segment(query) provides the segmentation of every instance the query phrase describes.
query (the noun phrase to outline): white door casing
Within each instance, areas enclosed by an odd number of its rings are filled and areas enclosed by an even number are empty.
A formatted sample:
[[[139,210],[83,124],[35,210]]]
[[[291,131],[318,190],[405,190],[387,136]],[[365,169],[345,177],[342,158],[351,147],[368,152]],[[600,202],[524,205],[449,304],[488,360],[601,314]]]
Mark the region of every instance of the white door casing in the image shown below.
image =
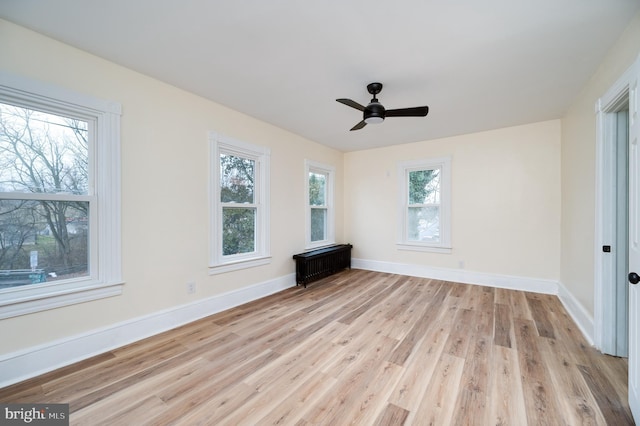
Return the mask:
[[[621,206],[619,198],[620,184],[618,180],[620,149],[627,151],[627,140],[623,144],[619,143],[619,111],[629,110],[629,89],[633,71],[632,66],[617,81],[596,103],[597,122],[596,203],[596,239],[594,249],[594,278],[594,345],[604,353],[619,356],[627,356],[626,347],[627,329],[621,330],[619,322],[621,305],[619,303],[620,286],[626,283],[627,270],[619,271],[620,256],[628,257],[627,249],[621,250],[622,244],[627,245],[626,235],[623,241],[619,241],[620,235],[617,228]],[[622,354],[619,349],[622,340],[625,348]],[[624,152],[623,156],[626,161],[628,153]],[[623,190],[628,192],[626,181]],[[624,137],[628,140],[628,133],[624,132]],[[624,208],[628,208],[625,199]],[[605,247],[609,247],[609,251],[605,251]],[[626,222],[624,228],[628,227]]]
[[[640,117],[638,111],[639,96],[638,85],[640,78],[640,57],[634,64],[632,76],[629,83],[629,229],[629,278],[632,282],[632,273],[640,274],[640,146]],[[629,337],[628,341],[629,353],[628,363],[629,367],[629,403],[635,422],[640,424],[640,284],[633,284],[629,283]]]

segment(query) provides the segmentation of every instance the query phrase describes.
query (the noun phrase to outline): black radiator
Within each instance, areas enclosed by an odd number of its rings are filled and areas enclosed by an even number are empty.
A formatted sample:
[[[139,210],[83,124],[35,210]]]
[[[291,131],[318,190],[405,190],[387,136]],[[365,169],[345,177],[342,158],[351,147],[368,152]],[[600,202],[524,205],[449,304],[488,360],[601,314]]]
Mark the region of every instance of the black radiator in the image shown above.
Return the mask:
[[[311,282],[330,275],[346,268],[351,268],[351,254],[352,244],[340,244],[294,255],[293,258],[296,262],[296,281],[297,285],[303,284],[305,288],[307,283]]]

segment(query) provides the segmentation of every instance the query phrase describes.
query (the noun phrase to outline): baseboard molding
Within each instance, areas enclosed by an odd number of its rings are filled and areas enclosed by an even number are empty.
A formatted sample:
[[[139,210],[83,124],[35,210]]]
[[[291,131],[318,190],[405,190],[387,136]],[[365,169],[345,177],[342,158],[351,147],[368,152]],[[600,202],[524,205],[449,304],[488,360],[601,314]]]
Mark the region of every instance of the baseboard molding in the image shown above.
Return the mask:
[[[558,296],[567,311],[579,328],[590,345],[593,346],[595,341],[594,337],[595,327],[594,318],[565,286],[561,283],[559,283],[559,289]]]
[[[295,286],[295,274],[288,275],[202,300],[161,311],[74,336],[62,339],[16,352],[0,356],[0,388],[4,387],[108,351],[225,310],[269,295],[288,288]]]
[[[485,273],[459,269],[437,268],[423,265],[405,264],[358,259],[352,259],[352,268],[361,269],[442,280],[446,281],[478,285],[548,294],[558,294],[559,283],[553,280]]]
[[[0,388],[7,386],[154,335],[233,307],[252,301],[295,286],[295,274],[290,274],[285,276],[205,299],[129,320],[103,328],[12,353],[0,356]],[[352,268],[437,279],[455,282],[557,295],[589,343],[593,344],[594,320],[576,298],[560,282],[549,280],[434,267],[357,259],[352,259]]]
[[[590,345],[594,343],[594,322],[593,318],[579,301],[561,283],[557,281],[525,277],[483,273],[464,270],[438,268],[421,265],[404,264],[357,259],[352,259],[352,268],[407,275],[470,284],[489,286],[493,287],[557,295],[560,300]]]

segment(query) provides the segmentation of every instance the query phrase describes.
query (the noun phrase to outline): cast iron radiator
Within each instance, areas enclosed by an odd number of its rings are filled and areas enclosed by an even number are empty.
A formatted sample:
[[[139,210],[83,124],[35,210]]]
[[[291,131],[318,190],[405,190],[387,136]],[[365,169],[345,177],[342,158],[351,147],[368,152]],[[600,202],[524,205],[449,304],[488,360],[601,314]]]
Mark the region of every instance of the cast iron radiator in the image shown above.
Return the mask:
[[[352,244],[340,244],[294,255],[293,258],[296,262],[296,281],[297,285],[303,284],[305,288],[307,283],[314,281],[332,274],[346,268],[351,268],[351,254]]]

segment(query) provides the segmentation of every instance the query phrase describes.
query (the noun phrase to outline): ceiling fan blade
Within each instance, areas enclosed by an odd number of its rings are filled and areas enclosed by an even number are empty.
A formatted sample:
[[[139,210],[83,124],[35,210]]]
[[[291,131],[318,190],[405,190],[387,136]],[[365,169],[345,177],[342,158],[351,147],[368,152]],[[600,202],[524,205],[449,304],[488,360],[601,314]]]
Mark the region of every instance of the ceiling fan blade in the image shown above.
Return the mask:
[[[358,103],[350,99],[346,99],[342,98],[340,99],[336,99],[336,101],[361,111],[364,111],[365,107]]]
[[[363,120],[362,120],[352,128],[349,130],[352,131],[361,129],[366,126],[367,123]]]
[[[386,110],[385,117],[423,117],[427,115],[429,111],[429,106],[422,106],[420,107],[406,108]]]

